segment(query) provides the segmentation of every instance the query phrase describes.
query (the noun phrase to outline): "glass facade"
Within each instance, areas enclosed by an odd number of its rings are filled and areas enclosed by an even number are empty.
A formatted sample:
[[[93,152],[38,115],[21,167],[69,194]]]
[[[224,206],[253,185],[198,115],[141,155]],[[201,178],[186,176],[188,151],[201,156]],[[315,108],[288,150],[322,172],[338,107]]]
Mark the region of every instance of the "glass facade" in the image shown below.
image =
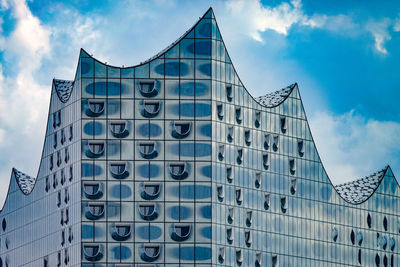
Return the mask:
[[[330,182],[315,147],[308,125],[297,84],[258,98],[252,98],[241,82],[228,55],[211,8],[188,32],[164,51],[138,66],[126,68],[111,67],[98,61],[81,49],[75,81],[54,80],[46,136],[38,175],[34,178],[13,169],[7,201],[0,213],[0,266],[60,266],[111,267],[200,266],[399,266],[398,242],[400,230],[398,185],[389,167],[371,176],[335,187]]]

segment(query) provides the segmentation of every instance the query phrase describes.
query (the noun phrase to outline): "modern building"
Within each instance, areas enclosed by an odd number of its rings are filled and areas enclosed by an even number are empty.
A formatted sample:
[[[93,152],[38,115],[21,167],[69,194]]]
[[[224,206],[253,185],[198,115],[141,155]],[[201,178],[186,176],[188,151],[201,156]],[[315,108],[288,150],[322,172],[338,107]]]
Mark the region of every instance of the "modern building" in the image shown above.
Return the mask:
[[[41,163],[37,176],[29,176],[13,168],[7,199],[0,213],[0,267],[39,266],[134,267],[279,266],[400,266],[400,211],[400,190],[389,166],[368,177],[335,187],[330,182],[313,142],[297,84],[254,99],[244,87],[231,62],[216,22],[213,12],[210,8],[192,28],[166,49],[152,58],[134,67],[122,68],[105,65],[81,49],[74,81],[53,80],[49,113]]]

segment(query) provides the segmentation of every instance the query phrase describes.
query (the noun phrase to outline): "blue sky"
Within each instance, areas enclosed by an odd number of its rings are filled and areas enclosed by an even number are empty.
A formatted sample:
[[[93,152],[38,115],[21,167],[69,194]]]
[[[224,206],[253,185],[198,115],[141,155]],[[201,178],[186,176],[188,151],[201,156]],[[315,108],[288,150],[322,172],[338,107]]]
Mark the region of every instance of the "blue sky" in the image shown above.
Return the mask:
[[[294,82],[298,82],[312,131],[323,162],[333,182],[339,183],[367,175],[390,164],[396,174],[400,177],[400,114],[398,105],[400,97],[400,1],[317,1],[305,0],[281,1],[249,0],[205,1],[152,0],[134,1],[46,1],[0,0],[0,202],[8,183],[12,165],[31,175],[36,175],[42,148],[52,78],[73,79],[78,58],[79,48],[83,48],[100,60],[119,66],[135,65],[157,53],[179,37],[212,5],[221,31],[231,57],[239,75],[249,91],[255,96],[261,95],[284,87]]]

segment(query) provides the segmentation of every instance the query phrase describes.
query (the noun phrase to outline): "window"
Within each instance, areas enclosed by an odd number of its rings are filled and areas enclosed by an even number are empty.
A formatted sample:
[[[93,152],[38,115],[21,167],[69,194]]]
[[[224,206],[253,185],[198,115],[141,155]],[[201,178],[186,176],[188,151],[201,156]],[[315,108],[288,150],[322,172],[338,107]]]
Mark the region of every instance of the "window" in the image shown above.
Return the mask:
[[[64,153],[65,151],[65,155],[64,159],[65,163],[69,163],[68,162],[70,158],[68,147],[66,147]]]
[[[229,224],[232,224],[234,219],[234,209],[233,207],[229,207],[228,210],[227,220]]]
[[[286,133],[287,129],[287,124],[286,117],[282,116],[280,118],[280,125],[281,131],[282,133]]]
[[[61,246],[64,246],[65,244],[65,230],[62,230],[61,235]]]
[[[252,238],[251,231],[249,230],[245,230],[245,242],[247,247],[250,247],[252,243]]]
[[[69,229],[69,235],[68,239],[69,243],[72,243],[73,238],[73,234],[72,227],[67,228]]]
[[[224,194],[224,189],[223,185],[217,185],[217,196],[219,201],[222,202],[224,198],[225,192]]]
[[[86,110],[86,114],[91,117],[97,117],[101,115],[104,111],[105,104],[104,100],[88,100],[88,103],[89,109]]]
[[[186,137],[189,135],[191,128],[191,123],[189,122],[180,122],[174,121],[173,123],[173,127],[172,136],[178,139],[181,139]]]
[[[62,209],[60,212],[61,221],[60,219],[60,223],[63,227],[64,223],[64,212]]]
[[[262,265],[262,256],[261,252],[256,252],[255,257],[256,258],[255,262],[255,266],[257,267],[261,267]]]
[[[139,144],[139,150],[142,157],[146,159],[150,159],[155,158],[158,154],[157,149],[156,151],[155,143],[153,142],[143,142]]]
[[[352,229],[350,236],[351,243],[354,245],[355,243],[355,234],[353,230]]]
[[[126,137],[129,133],[127,129],[127,125],[126,121],[114,121],[110,123],[110,129],[114,137],[121,138]]]
[[[158,94],[158,90],[157,90],[155,85],[155,81],[140,81],[139,84],[139,89],[141,94],[146,97],[153,97],[157,95]]]
[[[241,265],[243,261],[243,254],[241,249],[236,249],[235,251],[236,259],[236,263],[239,265]]]
[[[270,205],[270,194],[268,193],[264,193],[264,209],[267,210],[269,209]]]
[[[273,150],[276,151],[278,150],[279,146],[279,135],[275,135],[274,137],[273,135]]]
[[[241,188],[237,189],[236,188],[235,193],[236,203],[239,205],[241,205],[243,201],[243,197],[242,190]]]
[[[250,210],[246,212],[246,226],[249,227],[252,225],[253,219],[253,211]]]
[[[49,158],[49,169],[52,170],[53,168],[53,154],[51,154]]]
[[[370,214],[368,212],[367,219],[367,224],[370,229],[372,225],[372,218]]]
[[[270,141],[271,137],[270,139],[270,134],[265,134],[264,137],[264,147],[267,151],[269,149],[270,145]]]
[[[391,237],[390,242],[390,247],[391,251],[394,251],[395,247],[395,238],[393,237]]]
[[[191,225],[189,224],[173,224],[172,229],[173,227],[173,230],[171,234],[171,238],[176,241],[180,241],[179,242],[189,239],[191,231]]]
[[[145,204],[140,204],[139,207],[139,213],[143,220],[148,220],[148,221],[156,219],[158,217],[158,213],[156,211],[156,204],[152,203],[147,203]]]
[[[58,182],[57,177],[55,172],[53,175],[53,187],[55,190],[58,185]]]
[[[261,177],[261,172],[256,172],[255,175],[255,186],[256,188],[260,188],[262,182]]]
[[[160,106],[161,106],[160,102],[156,101],[144,101],[143,103],[142,114],[144,117],[151,118],[157,116],[160,110]]]
[[[384,216],[383,223],[384,230],[387,231],[388,229],[388,221],[386,216]]]
[[[217,104],[217,109],[218,119],[221,120],[223,119],[224,115],[224,108],[223,104]]]
[[[72,141],[73,137],[73,125],[70,125],[69,128],[69,141]]]
[[[65,210],[65,216],[64,223],[67,224],[68,224],[69,220],[69,210],[68,206]]]
[[[70,197],[69,198],[69,193],[68,188],[65,188],[65,193],[64,191],[65,195],[64,200],[65,204],[68,204]]]
[[[296,192],[297,190],[297,180],[296,178],[292,178],[291,181],[290,192],[293,196]]]
[[[237,151],[237,164],[240,164],[238,165],[242,164],[243,158],[243,149],[239,148]]]
[[[231,85],[227,85],[226,88],[226,96],[228,101],[231,102],[233,98],[233,92],[232,87]]]
[[[157,260],[160,254],[160,250],[161,250],[159,245],[142,245],[140,249],[141,253],[140,252],[140,256],[143,261],[150,262]]]
[[[58,191],[57,196],[57,207],[60,207],[61,205],[61,191]]]
[[[251,134],[250,130],[245,130],[244,134],[245,140],[246,145],[249,146],[250,146],[251,142]]]
[[[101,198],[103,194],[100,182],[88,181],[84,181],[83,183],[83,187],[84,195],[89,199],[97,199]]]
[[[64,261],[65,265],[68,265],[69,261],[69,253],[67,247],[64,251],[64,256],[65,254]]]
[[[288,204],[287,197],[285,196],[281,196],[280,200],[281,204],[281,209],[283,213],[287,213],[286,212],[288,208]]]
[[[48,192],[50,188],[49,176],[48,178],[48,175],[45,179],[45,191]]]
[[[303,157],[304,155],[304,151],[305,153],[304,148],[304,141],[302,140],[298,140],[298,152],[300,157]]]
[[[219,252],[218,259],[219,263],[223,264],[222,263],[224,262],[225,258],[225,247],[219,247]]]
[[[87,206],[85,214],[86,218],[90,219],[91,220],[97,220],[104,216],[105,211],[105,207],[103,203],[88,203]]]
[[[6,220],[7,219],[3,218],[2,223],[2,229],[4,233],[6,230],[7,222],[6,224]]]
[[[278,255],[272,255],[271,259],[272,267],[277,267],[279,263],[278,259]]]
[[[361,246],[363,242],[363,235],[361,231],[359,231],[358,234],[358,239],[357,237],[358,240],[357,241],[359,246]]]
[[[336,242],[338,238],[338,231],[336,227],[332,227],[332,238],[334,242]]]
[[[234,135],[234,130],[233,126],[228,126],[227,135],[227,141],[231,143],[233,141]]]
[[[71,165],[69,168],[70,177],[69,175],[69,181],[72,181],[73,179],[73,168]]]
[[[234,232],[232,228],[233,227],[228,227],[226,228],[226,232],[227,242],[230,244],[232,244],[234,239]]]
[[[61,180],[60,178],[61,185],[64,185],[65,181],[65,176],[64,169],[62,169],[61,172]]]
[[[118,223],[114,223],[112,227],[112,234],[111,234],[114,240],[119,241],[124,241],[128,239],[131,235],[131,225],[129,224]]]
[[[83,253],[86,260],[94,262],[100,260],[103,256],[103,249],[101,245],[99,244],[84,244],[83,247]]]
[[[103,155],[104,153],[104,151],[105,145],[103,141],[88,141],[88,150],[86,151],[86,155],[91,158],[97,158]]]
[[[270,158],[268,153],[264,153],[263,156],[263,166],[265,170],[268,170],[270,165]]]
[[[114,163],[110,163],[110,170],[111,174],[114,178],[121,179],[126,178],[129,174],[127,170],[127,166],[126,162],[112,162]]]
[[[225,146],[223,145],[219,145],[218,148],[218,158],[221,162],[224,158],[225,154]]]
[[[241,124],[243,118],[242,116],[242,112],[241,107],[236,107],[235,110],[236,118],[236,122],[239,124]]]
[[[43,262],[43,266],[45,267],[49,267],[49,260],[47,256],[45,258],[44,256]],[[0,267],[2,266],[0,263]],[[1,262],[1,258],[0,260]]]
[[[232,167],[227,167],[226,170],[226,175],[228,183],[232,183],[233,179],[233,172]]]
[[[160,184],[158,183],[142,183],[140,187],[141,193],[141,197],[146,200],[152,200],[158,198],[160,194],[161,188]]]
[[[290,158],[292,159],[289,159],[289,164],[290,174],[294,175],[296,170],[296,163],[294,158]]]
[[[61,158],[61,151],[57,151],[57,166],[59,167],[60,166],[62,161]]]

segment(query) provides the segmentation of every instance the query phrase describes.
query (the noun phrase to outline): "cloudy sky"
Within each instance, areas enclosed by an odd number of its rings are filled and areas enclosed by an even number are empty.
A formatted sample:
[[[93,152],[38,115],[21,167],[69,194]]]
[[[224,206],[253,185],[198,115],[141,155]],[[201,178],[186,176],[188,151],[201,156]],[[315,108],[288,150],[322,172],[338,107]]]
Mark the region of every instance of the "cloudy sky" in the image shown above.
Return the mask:
[[[73,79],[78,58],[79,48],[83,48],[100,60],[112,65],[125,66],[135,65],[157,53],[184,33],[212,5],[221,31],[233,62],[247,88],[255,97],[284,87],[294,82],[298,82],[312,131],[323,162],[333,183],[339,183],[367,175],[389,164],[400,178],[400,113],[399,109],[400,89],[400,3],[396,1],[348,1],[274,0],[180,1],[176,0],[98,1],[78,0],[72,1],[0,0],[0,204],[4,197],[13,166],[31,175],[36,175],[42,148],[52,78]]]

